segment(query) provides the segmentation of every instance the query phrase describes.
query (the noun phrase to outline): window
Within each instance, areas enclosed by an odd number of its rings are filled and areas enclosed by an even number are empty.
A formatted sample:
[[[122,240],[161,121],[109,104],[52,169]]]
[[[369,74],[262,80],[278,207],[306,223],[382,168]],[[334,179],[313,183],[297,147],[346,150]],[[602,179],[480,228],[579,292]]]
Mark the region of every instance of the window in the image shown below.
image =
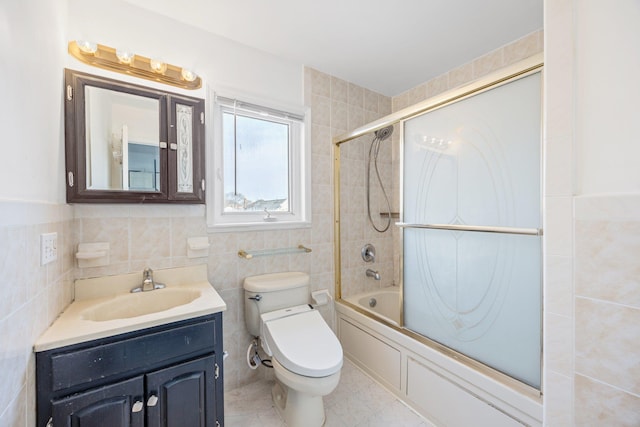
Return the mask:
[[[310,186],[308,137],[305,133],[304,114],[274,108],[216,95],[214,102],[214,137],[213,164],[209,181],[214,183],[213,191],[208,191],[208,225],[222,231],[237,229],[270,229],[304,227],[309,225]]]

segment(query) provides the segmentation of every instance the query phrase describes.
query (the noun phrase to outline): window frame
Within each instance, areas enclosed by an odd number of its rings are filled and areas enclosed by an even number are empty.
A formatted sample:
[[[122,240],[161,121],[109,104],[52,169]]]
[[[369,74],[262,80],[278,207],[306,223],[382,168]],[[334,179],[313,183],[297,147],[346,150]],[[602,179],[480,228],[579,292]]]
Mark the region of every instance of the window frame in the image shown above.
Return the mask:
[[[309,109],[301,106],[284,105],[229,91],[222,93],[210,91],[208,102],[210,112],[210,122],[213,126],[208,145],[212,148],[207,157],[207,180],[211,189],[207,192],[206,211],[208,231],[219,232],[307,228],[311,226],[311,170]],[[289,155],[289,212],[270,211],[271,221],[264,221],[265,213],[262,211],[250,212],[225,212],[224,171],[223,114],[235,110],[236,114],[260,120],[270,120],[289,125],[288,157]]]

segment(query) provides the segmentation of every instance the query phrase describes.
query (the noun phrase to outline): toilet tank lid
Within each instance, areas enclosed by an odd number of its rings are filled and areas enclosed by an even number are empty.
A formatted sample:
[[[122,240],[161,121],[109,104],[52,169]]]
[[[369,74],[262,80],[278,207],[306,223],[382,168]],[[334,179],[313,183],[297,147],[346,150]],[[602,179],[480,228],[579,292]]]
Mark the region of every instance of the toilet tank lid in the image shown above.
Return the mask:
[[[244,282],[244,289],[251,292],[269,292],[295,288],[309,285],[309,275],[302,272],[282,272],[245,277]]]

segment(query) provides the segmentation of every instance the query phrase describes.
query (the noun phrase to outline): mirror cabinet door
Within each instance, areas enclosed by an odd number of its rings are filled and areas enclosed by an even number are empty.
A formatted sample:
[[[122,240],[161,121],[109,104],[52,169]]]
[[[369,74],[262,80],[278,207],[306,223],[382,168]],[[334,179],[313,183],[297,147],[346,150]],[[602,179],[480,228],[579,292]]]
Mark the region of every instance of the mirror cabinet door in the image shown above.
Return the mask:
[[[204,203],[204,191],[201,183],[204,173],[204,125],[201,121],[204,104],[203,100],[170,93],[92,75],[66,70],[65,134],[66,139],[67,189],[67,201],[88,203],[99,202],[167,202]],[[177,162],[188,166],[176,173]]]
[[[90,190],[139,191],[160,192],[160,100],[93,86],[85,86],[84,95],[85,100],[86,188]]]
[[[204,139],[204,101],[175,96],[170,96],[169,101],[169,150],[168,154],[169,176],[169,196],[171,200],[193,201],[204,200],[204,173],[205,161],[203,144],[195,143]]]

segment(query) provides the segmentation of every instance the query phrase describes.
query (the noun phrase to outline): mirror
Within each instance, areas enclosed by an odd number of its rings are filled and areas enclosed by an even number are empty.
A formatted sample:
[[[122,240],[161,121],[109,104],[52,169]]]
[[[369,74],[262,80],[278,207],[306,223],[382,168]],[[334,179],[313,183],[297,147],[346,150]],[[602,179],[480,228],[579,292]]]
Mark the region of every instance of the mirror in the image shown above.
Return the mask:
[[[86,185],[88,189],[99,190],[125,190],[160,191],[160,141],[158,117],[160,109],[158,100],[96,87],[86,86],[85,91],[85,114],[87,126],[85,131],[86,145]]]
[[[204,203],[204,100],[197,99],[69,70],[66,70],[65,123],[67,182],[67,202],[167,202]]]

